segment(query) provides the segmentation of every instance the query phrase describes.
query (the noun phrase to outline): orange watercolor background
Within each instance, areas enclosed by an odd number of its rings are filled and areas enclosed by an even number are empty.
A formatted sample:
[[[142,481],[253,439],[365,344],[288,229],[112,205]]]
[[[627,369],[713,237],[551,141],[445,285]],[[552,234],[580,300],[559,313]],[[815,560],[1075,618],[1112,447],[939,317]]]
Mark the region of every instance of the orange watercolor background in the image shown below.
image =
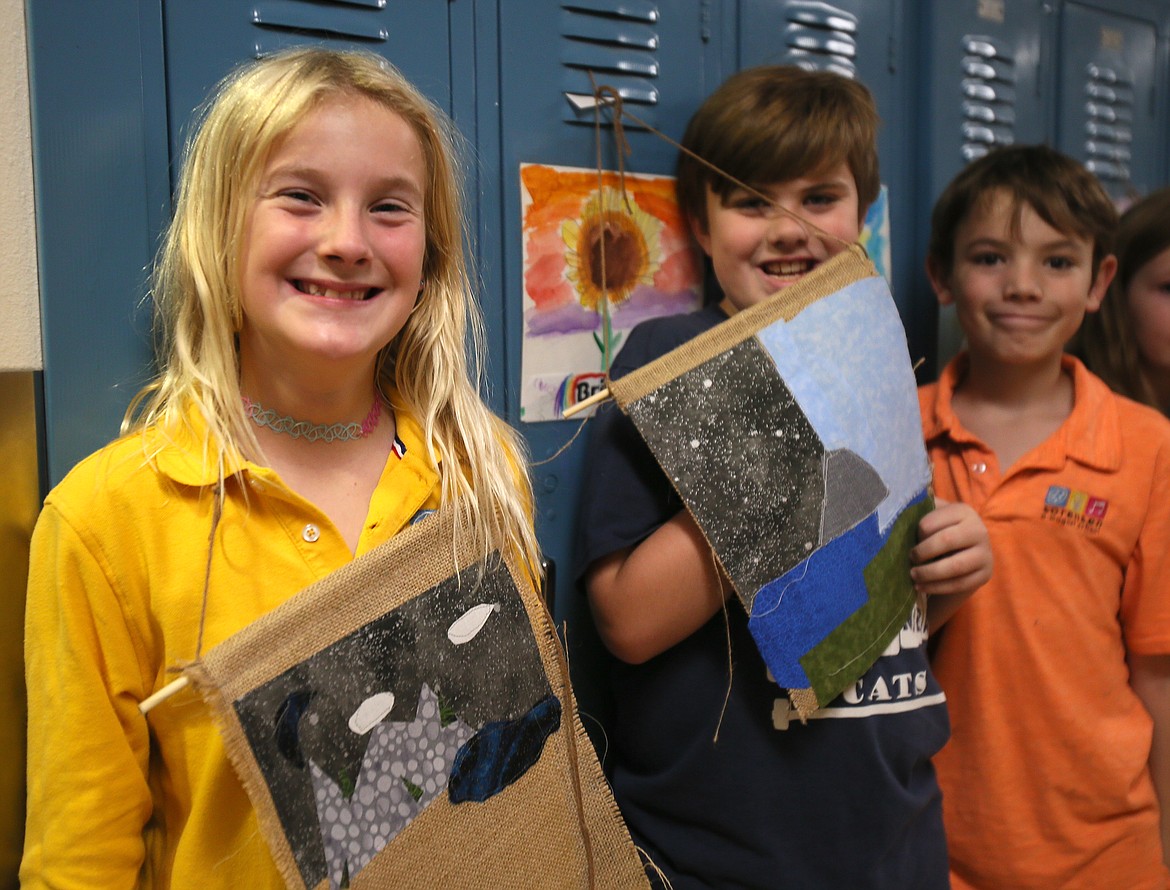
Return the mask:
[[[576,289],[566,275],[566,245],[561,234],[562,224],[567,220],[579,218],[584,205],[599,188],[599,178],[596,170],[569,170],[534,164],[521,167],[522,183],[532,201],[524,209],[522,225],[525,248],[524,284],[526,292],[538,312],[561,307],[577,301]],[[673,179],[666,177],[644,178],[628,174],[625,179],[625,191],[631,201],[662,224],[659,234],[659,268],[653,277],[653,289],[666,294],[694,290],[698,274],[688,235],[675,201]],[[606,171],[600,177],[601,186],[620,191],[622,183],[617,173]]]

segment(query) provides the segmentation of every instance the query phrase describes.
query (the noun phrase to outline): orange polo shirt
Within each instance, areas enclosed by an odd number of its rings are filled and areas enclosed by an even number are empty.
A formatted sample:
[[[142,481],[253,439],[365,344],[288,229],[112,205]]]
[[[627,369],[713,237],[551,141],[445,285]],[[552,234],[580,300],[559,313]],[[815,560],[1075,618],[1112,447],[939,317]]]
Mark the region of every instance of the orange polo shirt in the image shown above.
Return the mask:
[[[937,757],[954,888],[1165,890],[1170,876],[1162,863],[1158,803],[1148,768],[1153,721],[1129,685],[1126,654],[1170,654],[1170,423],[1158,413],[1116,395],[1072,357],[1063,366],[1074,379],[1075,405],[1062,427],[1003,474],[992,451],[959,423],[950,400],[966,366],[962,355],[946,368],[939,383],[919,390],[923,424],[938,496],[974,505],[987,526],[995,559],[994,575],[935,636],[934,669],[948,698],[953,738]]]

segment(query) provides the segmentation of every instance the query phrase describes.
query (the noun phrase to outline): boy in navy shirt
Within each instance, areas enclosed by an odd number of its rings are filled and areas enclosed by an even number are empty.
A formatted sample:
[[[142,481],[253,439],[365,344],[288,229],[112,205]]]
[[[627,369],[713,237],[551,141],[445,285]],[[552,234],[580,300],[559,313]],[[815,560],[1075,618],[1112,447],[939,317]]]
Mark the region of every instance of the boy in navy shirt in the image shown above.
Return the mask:
[[[747,616],[737,602],[723,606],[731,586],[720,574],[704,537],[628,419],[611,405],[596,420],[580,522],[581,572],[600,635],[613,656],[614,715],[606,728],[611,782],[634,838],[674,887],[946,888],[947,861],[938,788],[930,760],[949,735],[944,697],[929,671],[925,647],[927,615],[917,607],[896,641],[858,683],[803,724],[789,717],[791,702],[771,678],[747,630]],[[767,202],[684,153],[680,155],[677,187],[680,205],[722,288],[722,300],[689,315],[657,319],[636,327],[612,365],[611,377],[620,377],[791,284],[857,240],[867,206],[877,197],[876,109],[866,88],[837,74],[767,66],[738,73],[710,96],[689,123],[683,146],[771,199]],[[972,509],[950,503],[923,518],[910,572],[920,594],[938,597],[937,621],[990,576],[991,558],[985,530]]]

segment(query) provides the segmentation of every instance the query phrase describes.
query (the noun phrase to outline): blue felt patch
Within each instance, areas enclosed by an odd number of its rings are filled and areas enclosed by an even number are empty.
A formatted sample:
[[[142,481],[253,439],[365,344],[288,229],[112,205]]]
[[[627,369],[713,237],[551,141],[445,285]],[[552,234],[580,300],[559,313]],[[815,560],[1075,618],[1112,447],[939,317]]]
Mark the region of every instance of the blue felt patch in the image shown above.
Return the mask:
[[[777,683],[784,688],[806,688],[812,685],[800,662],[801,658],[847,618],[864,605],[869,597],[863,573],[866,566],[883,546],[885,540],[878,532],[877,516],[875,512],[852,528],[817,550],[806,560],[776,580],[764,586],[756,595],[749,621],[749,630]]]
[[[468,801],[484,802],[518,779],[539,759],[546,741],[560,726],[561,704],[555,696],[549,694],[518,720],[489,722],[461,747],[456,757],[448,782],[449,799],[456,804]]]

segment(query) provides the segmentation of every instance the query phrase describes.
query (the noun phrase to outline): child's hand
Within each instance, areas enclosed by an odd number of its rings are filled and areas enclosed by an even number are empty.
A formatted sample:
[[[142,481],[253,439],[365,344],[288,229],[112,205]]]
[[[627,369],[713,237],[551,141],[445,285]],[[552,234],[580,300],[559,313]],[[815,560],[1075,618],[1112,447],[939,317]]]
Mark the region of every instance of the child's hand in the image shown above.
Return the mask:
[[[936,499],[936,507],[919,522],[919,542],[911,551],[911,577],[918,591],[928,595],[969,595],[991,578],[993,560],[988,533],[980,517],[970,505]]]

